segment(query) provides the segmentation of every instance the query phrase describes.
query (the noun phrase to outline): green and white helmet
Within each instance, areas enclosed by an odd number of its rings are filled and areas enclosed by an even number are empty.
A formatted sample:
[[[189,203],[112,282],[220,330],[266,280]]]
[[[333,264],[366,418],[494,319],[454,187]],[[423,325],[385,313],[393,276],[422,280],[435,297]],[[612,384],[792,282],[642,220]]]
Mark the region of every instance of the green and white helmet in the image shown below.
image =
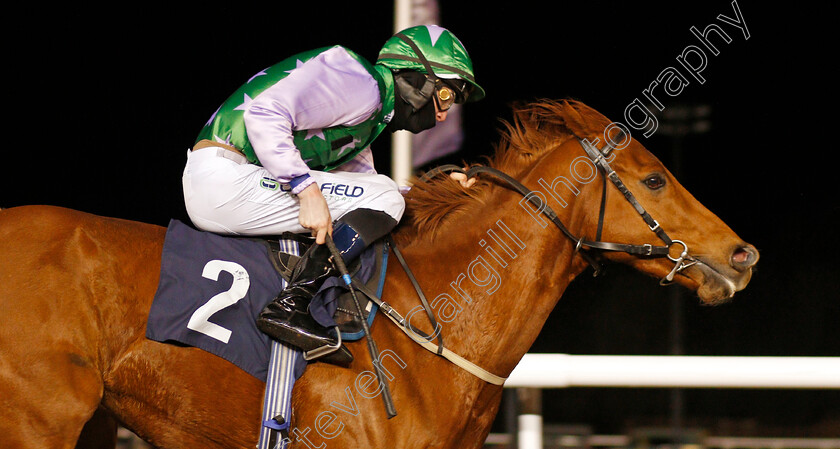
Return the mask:
[[[394,35],[385,43],[378,56],[377,63],[385,66],[394,71],[405,70],[413,70],[425,73],[443,80],[457,78],[465,80],[472,88],[466,102],[477,101],[485,97],[485,92],[475,81],[472,62],[465,48],[455,35],[447,29],[434,25],[425,25],[408,28]]]

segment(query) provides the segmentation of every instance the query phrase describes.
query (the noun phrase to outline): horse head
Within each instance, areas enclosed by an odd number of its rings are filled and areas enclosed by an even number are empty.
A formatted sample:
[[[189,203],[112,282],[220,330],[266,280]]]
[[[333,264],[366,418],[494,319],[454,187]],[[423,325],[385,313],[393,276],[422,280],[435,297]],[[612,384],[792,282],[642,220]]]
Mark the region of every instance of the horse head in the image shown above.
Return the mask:
[[[597,251],[604,259],[627,264],[644,273],[663,279],[663,284],[673,281],[695,291],[704,303],[717,304],[728,300],[747,285],[760,255],[755,247],[747,243],[689,193],[662,163],[624,128],[582,103],[569,101],[535,103],[517,112],[517,125],[511,127],[509,135],[523,137],[527,134],[539,134],[540,138],[528,137],[550,149],[541,153],[526,171],[525,180],[538,178],[536,184],[563,206],[573,210],[570,219],[584,244],[576,244],[578,251]],[[552,170],[556,176],[547,179],[546,169]],[[572,208],[571,201],[581,204]],[[510,142],[525,143],[514,138]]]
[[[723,303],[746,286],[759,256],[758,251],[735,234],[728,226],[693,197],[663,164],[624,128],[581,102],[546,100],[514,108],[514,119],[506,124],[498,148],[488,165],[509,175],[521,183],[518,197],[508,184],[497,179],[483,179],[471,189],[463,189],[441,180],[416,185],[406,198],[414,227],[434,236],[463,229],[465,223],[457,217],[475,217],[492,209],[524,209],[531,218],[522,224],[538,231],[533,239],[543,242],[544,259],[563,254],[574,276],[586,268],[585,260],[600,259],[627,264],[644,273],[663,279],[663,283],[675,282],[695,291],[705,304]],[[555,212],[566,236],[554,226],[547,226],[546,210]]]

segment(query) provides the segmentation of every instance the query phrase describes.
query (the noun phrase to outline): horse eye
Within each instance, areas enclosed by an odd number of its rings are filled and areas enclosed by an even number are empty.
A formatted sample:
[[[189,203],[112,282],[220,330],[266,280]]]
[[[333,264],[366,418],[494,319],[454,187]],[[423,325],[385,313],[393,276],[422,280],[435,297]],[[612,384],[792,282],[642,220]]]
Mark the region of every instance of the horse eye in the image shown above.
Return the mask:
[[[657,174],[653,174],[645,178],[644,182],[647,187],[652,190],[656,190],[662,188],[665,184],[665,179],[661,175]]]

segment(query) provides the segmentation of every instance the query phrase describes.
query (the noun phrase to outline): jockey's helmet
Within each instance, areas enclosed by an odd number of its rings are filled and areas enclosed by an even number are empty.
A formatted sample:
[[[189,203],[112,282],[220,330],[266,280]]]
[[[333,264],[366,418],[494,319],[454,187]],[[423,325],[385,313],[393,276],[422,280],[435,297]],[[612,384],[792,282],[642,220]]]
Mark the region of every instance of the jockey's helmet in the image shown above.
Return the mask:
[[[471,60],[466,50],[457,37],[447,29],[434,25],[423,25],[405,29],[391,37],[384,45],[380,52],[376,63],[383,65],[397,73],[407,70],[417,71],[425,74],[428,82],[423,89],[418,89],[419,98],[427,100],[431,98],[431,92],[423,92],[432,88],[440,89],[442,84],[454,91],[458,103],[478,101],[486,96],[484,90],[476,83]]]

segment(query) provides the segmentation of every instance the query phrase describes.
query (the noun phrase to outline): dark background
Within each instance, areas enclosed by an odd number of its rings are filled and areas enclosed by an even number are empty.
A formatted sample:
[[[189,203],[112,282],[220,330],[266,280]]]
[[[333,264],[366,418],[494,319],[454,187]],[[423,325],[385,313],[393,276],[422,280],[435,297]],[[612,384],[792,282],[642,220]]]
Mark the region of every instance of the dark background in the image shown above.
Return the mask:
[[[692,81],[677,98],[662,97],[667,110],[701,104],[710,106],[709,132],[683,137],[678,168],[675,139],[661,131],[647,139],[634,135],[674,170],[690,192],[763,253],[753,281],[732,303],[718,307],[702,307],[692,293],[660,288],[655,281],[614,265],[603,278],[579,277],[561,301],[532,351],[583,354],[643,354],[840,356],[838,260],[835,142],[832,109],[835,105],[837,69],[825,64],[837,52],[819,20],[826,12],[804,4],[774,10],[764,2],[738,1],[751,36],[747,41],[737,28],[721,24],[734,40],[719,44],[720,55],[709,57],[704,84]],[[6,16],[4,55],[6,121],[0,205],[53,204],[105,215],[165,225],[171,217],[186,220],[180,181],[187,150],[209,116],[228,95],[254,73],[295,52],[342,43],[372,61],[392,30],[393,5],[387,2],[302,2],[297,6],[227,6],[178,11],[129,2],[114,8],[34,8]],[[484,101],[464,107],[465,142],[461,153],[442,162],[472,160],[492,152],[500,120],[510,117],[510,102],[565,97],[580,99],[615,120],[622,120],[623,111],[668,65],[682,70],[674,58],[688,45],[698,43],[688,30],[693,24],[702,30],[720,14],[735,17],[728,1],[677,3],[589,2],[585,5],[524,0],[494,5],[477,1],[445,1],[441,6],[441,24],[453,30],[471,53],[478,81],[489,94]],[[685,390],[682,424],[705,427],[715,432],[808,436],[840,436],[840,395],[835,391]],[[570,389],[544,392],[546,421],[588,423],[599,433],[619,432],[635,425],[670,424],[672,391],[661,389]],[[389,173],[389,138],[381,138],[375,145],[381,172]]]

